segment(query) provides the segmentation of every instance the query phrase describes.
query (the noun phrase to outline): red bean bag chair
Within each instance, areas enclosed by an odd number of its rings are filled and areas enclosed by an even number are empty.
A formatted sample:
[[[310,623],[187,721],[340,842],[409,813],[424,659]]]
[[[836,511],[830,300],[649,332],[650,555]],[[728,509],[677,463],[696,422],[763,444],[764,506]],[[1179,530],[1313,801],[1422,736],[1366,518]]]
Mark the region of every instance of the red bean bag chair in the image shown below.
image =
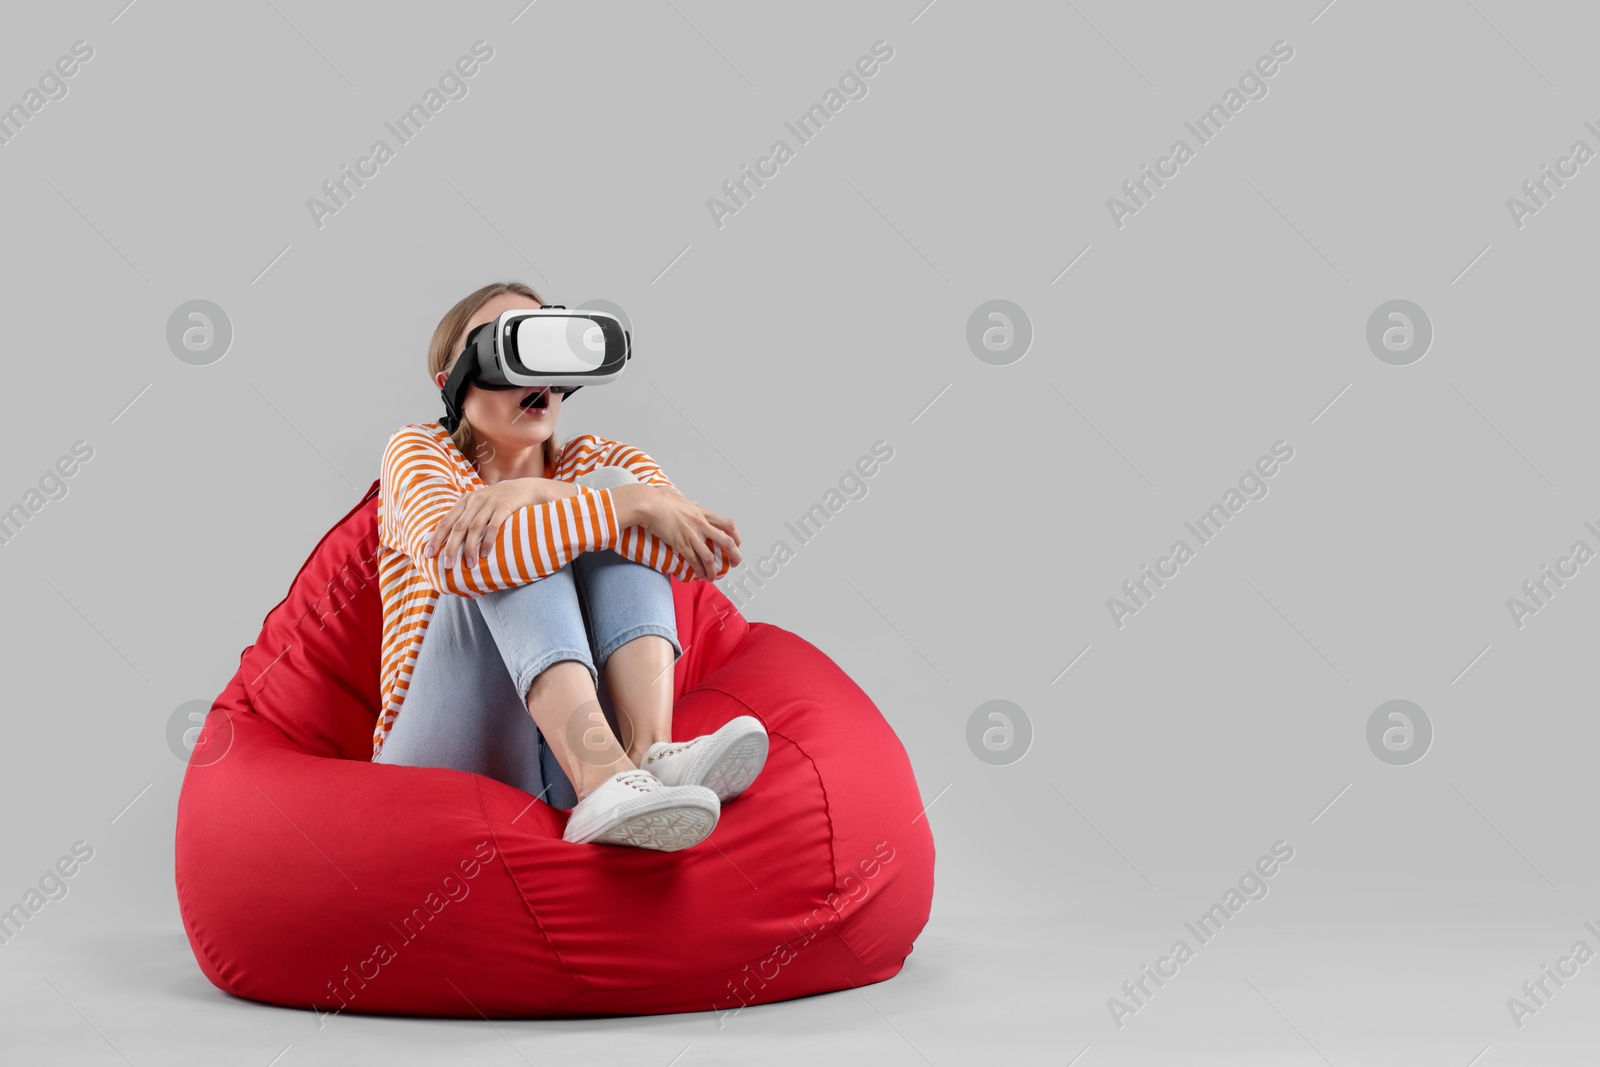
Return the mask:
[[[906,751],[867,695],[820,650],[778,626],[745,620],[713,583],[673,581],[683,654],[675,666],[674,740],[690,739],[746,712],[762,720],[772,740],[765,771],[742,797],[727,806],[708,840],[678,853],[563,842],[566,814],[494,779],[454,770],[371,763],[371,738],[379,707],[381,601],[375,573],[377,482],[319,543],[212,707],[189,760],[177,810],[175,877],[180,912],[194,956],[212,984],[242,998],[323,1011],[494,1018],[721,1011],[883,981],[898,973],[930,914],[935,849]]]

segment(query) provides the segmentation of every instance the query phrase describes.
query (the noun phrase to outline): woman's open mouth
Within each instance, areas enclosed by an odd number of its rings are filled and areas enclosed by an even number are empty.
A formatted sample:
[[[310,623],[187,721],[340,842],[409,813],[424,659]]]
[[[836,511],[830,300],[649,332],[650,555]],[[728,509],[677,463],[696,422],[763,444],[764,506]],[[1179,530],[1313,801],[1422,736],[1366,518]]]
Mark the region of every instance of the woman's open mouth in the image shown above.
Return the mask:
[[[547,386],[536,390],[519,401],[519,406],[523,412],[527,412],[541,418],[548,411],[548,402],[550,391]]]

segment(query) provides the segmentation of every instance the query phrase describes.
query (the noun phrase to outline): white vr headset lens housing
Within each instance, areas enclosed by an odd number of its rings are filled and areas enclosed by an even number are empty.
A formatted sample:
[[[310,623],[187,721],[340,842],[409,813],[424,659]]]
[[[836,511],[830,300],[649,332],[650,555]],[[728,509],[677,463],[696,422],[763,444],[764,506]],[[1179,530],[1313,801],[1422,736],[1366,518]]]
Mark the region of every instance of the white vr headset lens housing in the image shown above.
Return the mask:
[[[441,424],[452,433],[460,422],[462,401],[468,385],[476,384],[489,390],[549,386],[567,395],[588,384],[606,384],[621,374],[631,356],[631,338],[616,315],[601,310],[569,309],[556,305],[537,309],[517,309],[504,312],[492,322],[481,324],[469,333],[460,358],[440,393],[447,409]]]
[[[559,376],[592,374],[603,366],[607,348],[604,328],[594,319],[576,316],[568,317],[523,315],[509,321],[505,327],[506,339],[503,349],[515,353],[516,360],[533,375]]]

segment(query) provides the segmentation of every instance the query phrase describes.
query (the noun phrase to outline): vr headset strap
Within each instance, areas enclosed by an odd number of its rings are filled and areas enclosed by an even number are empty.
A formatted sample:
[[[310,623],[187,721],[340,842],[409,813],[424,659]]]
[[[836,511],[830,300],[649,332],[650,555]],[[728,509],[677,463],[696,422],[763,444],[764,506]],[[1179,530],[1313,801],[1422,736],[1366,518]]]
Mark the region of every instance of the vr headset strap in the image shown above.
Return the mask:
[[[468,351],[463,351],[442,388],[440,394],[446,409],[446,414],[438,420],[447,432],[454,433],[460,423],[462,416],[462,401],[471,379],[477,376],[477,361],[475,352],[469,357]]]

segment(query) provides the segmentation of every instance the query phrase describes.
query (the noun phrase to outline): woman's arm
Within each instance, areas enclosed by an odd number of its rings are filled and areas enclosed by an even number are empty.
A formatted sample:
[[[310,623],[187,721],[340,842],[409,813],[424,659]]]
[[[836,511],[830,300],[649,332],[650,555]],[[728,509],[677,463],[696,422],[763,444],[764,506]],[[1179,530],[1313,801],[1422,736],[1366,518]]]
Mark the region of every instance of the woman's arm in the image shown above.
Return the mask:
[[[678,553],[691,563],[691,570],[680,577],[698,577],[712,582],[725,575],[741,561],[739,534],[732,520],[709,510],[664,486],[642,483],[628,483],[611,490],[619,501],[638,494],[645,499],[644,516],[637,525],[624,528],[618,553],[648,564],[652,545],[665,546],[661,551]],[[636,550],[633,541],[636,536],[639,540]]]
[[[703,532],[709,524],[732,538],[732,551],[737,555],[738,532],[732,521],[690,504],[656,461],[642,450],[625,443],[586,434],[572,440],[563,451],[561,472],[573,477],[602,465],[620,466],[632,472],[644,486],[666,489],[676,495],[683,503],[669,510],[671,514],[649,514],[636,525],[625,521],[616,551],[625,557],[687,580],[703,577],[714,581],[726,575],[738,561],[730,558],[714,536],[705,539],[710,548],[710,561],[703,576],[692,563],[680,570],[663,567],[652,560],[664,552],[670,560],[682,560],[661,536],[668,530],[679,545],[686,549],[700,541],[696,528]],[[635,494],[625,492],[614,498],[631,502]],[[636,494],[648,503],[650,494],[646,493]],[[699,521],[702,516],[717,520],[710,523]],[[613,490],[614,495],[629,486],[621,486]],[[685,545],[686,538],[695,539]]]
[[[642,482],[663,487],[682,494],[668,478],[660,466],[648,455],[638,448],[619,442],[612,442],[603,462],[628,469]]]
[[[516,509],[499,527],[482,558],[454,559],[449,567],[424,551],[435,529],[468,490],[449,457],[422,428],[404,427],[391,438],[384,452],[380,482],[383,515],[379,536],[388,547],[407,553],[434,591],[470,597],[529,583],[553,574],[582,552],[616,547],[623,528],[639,521],[638,501],[628,499],[620,509],[612,490],[577,486],[571,496]]]
[[[643,483],[666,488],[683,495],[669,479],[660,466],[645,452],[630,445],[591,434],[584,434],[569,441],[563,449],[561,462],[556,475],[557,479],[574,479],[602,465],[618,466],[627,469]]]
[[[565,483],[559,491],[570,495],[516,508],[498,526],[481,557],[455,558],[446,566],[441,555],[430,555],[427,549],[438,526],[468,493],[476,495],[487,490],[469,490],[448,455],[424,429],[408,426],[394,434],[384,452],[380,482],[380,538],[387,547],[407,553],[434,591],[470,597],[533,582],[556,572],[582,552],[609,548],[663,573],[688,581],[698,576],[695,565],[647,529],[655,514],[650,495],[657,489],[643,485],[626,485],[604,490]],[[722,577],[731,567],[719,548],[714,551],[710,578]],[[534,497],[549,496],[541,490]]]

